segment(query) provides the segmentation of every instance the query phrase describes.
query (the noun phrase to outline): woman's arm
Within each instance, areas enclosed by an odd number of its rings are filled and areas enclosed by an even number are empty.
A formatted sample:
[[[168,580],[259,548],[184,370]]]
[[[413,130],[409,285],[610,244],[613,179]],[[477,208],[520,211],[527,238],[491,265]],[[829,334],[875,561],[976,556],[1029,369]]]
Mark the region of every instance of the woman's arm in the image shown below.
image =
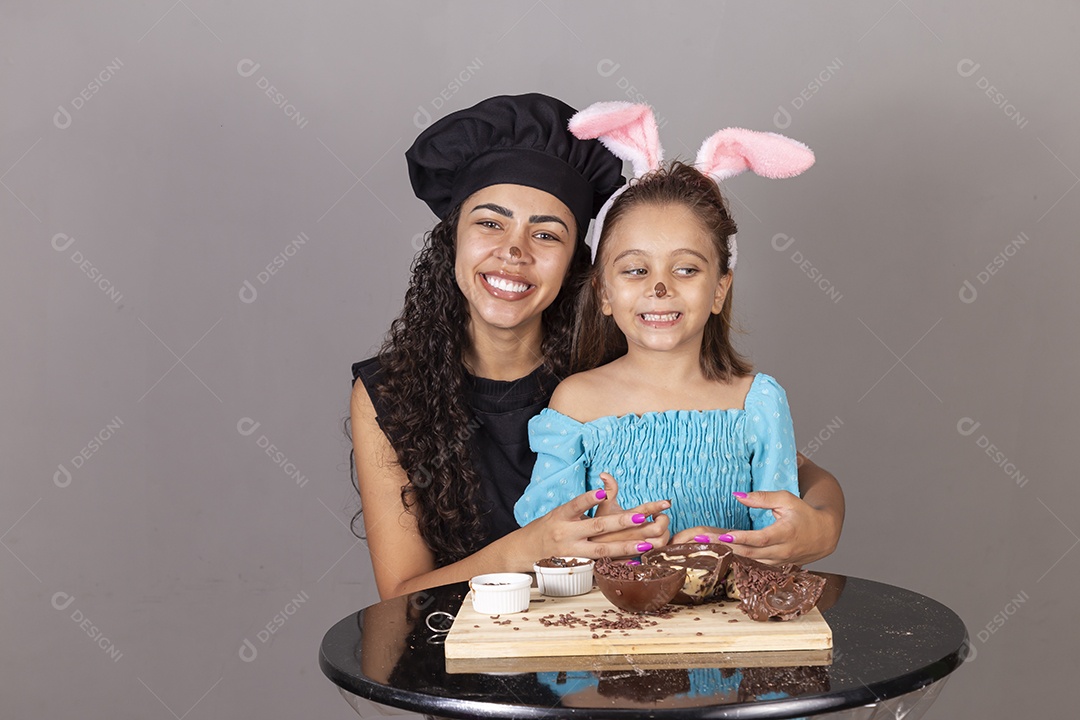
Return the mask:
[[[833,475],[799,453],[798,458],[799,467],[798,474],[801,499],[788,492],[752,492],[740,500],[745,506],[771,509],[777,522],[761,530],[740,531],[709,527],[696,527],[680,532],[672,539],[672,543],[691,542],[696,535],[706,535],[715,540],[717,535],[726,534],[731,538],[730,545],[737,554],[771,563],[788,562],[802,564],[813,562],[829,555],[835,550],[841,534],[845,511],[845,501],[841,487]]]
[[[531,571],[534,560],[553,555],[592,557],[626,556],[640,553],[636,546],[647,538],[619,536],[617,541],[591,541],[593,537],[624,530],[643,532],[644,523],[633,522],[634,514],[655,515],[667,508],[665,502],[658,502],[602,518],[584,518],[584,513],[599,502],[595,492],[586,493],[456,563],[437,569],[433,555],[420,534],[416,516],[406,511],[401,502],[401,489],[408,481],[387,438],[378,425],[374,409],[364,385],[357,381],[352,392],[351,415],[355,462],[367,543],[380,596],[384,599],[435,586],[465,580],[482,573],[504,571]],[[666,537],[653,539],[658,546],[666,541]]]

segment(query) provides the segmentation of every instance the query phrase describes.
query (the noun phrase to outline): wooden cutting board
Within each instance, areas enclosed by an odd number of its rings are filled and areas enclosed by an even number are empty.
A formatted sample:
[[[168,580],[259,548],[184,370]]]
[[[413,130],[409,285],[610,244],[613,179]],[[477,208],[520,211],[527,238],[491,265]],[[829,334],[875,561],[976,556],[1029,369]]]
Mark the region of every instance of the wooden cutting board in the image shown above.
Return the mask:
[[[785,651],[820,651],[832,648],[832,632],[817,608],[797,619],[785,622],[756,622],[749,619],[733,601],[692,606],[676,606],[670,617],[636,615],[619,611],[595,588],[588,594],[566,598],[544,597],[533,587],[529,610],[523,613],[495,616],[476,613],[472,607],[471,594],[466,597],[445,640],[446,658],[502,658],[693,653],[768,652]],[[635,621],[642,627],[619,629],[607,627],[622,617]],[[578,622],[570,626],[544,624],[558,620],[561,615],[572,615]]]

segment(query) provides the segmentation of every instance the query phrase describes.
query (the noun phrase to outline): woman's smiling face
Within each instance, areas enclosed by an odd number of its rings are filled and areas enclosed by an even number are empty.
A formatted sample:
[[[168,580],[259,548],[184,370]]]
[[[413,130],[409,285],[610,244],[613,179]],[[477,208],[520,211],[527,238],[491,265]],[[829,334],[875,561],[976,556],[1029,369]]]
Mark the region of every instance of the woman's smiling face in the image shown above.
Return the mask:
[[[469,304],[470,317],[474,331],[482,324],[492,328],[524,330],[540,325],[542,312],[556,299],[566,278],[577,240],[577,229],[573,214],[564,203],[549,193],[523,185],[501,184],[482,188],[463,202],[458,223],[455,269],[457,283]]]
[[[720,275],[720,258],[712,238],[690,209],[678,204],[641,205],[627,211],[606,236],[600,259],[603,264],[601,295],[601,307],[604,314],[611,315],[631,346],[663,351],[679,348],[699,349],[707,320],[711,315],[721,312],[732,274]]]

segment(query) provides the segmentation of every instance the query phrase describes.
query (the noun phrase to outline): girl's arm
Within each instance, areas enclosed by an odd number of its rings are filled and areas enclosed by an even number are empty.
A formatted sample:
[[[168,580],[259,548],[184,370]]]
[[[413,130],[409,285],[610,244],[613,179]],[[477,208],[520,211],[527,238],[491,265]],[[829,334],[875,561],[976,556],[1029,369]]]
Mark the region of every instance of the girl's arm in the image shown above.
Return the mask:
[[[798,474],[801,499],[788,492],[752,492],[740,502],[750,507],[770,508],[778,520],[763,530],[740,531],[708,527],[691,528],[676,535],[671,542],[691,542],[696,535],[707,535],[714,541],[719,534],[728,534],[732,540],[730,544],[737,554],[771,563],[791,562],[798,564],[806,564],[827,556],[835,550],[842,530],[845,512],[845,501],[841,487],[833,475],[811,461],[800,453]]]
[[[402,505],[401,489],[408,481],[386,436],[378,425],[374,408],[362,382],[356,382],[352,393],[351,416],[355,461],[367,543],[380,596],[384,599],[431,587],[465,580],[482,573],[504,571],[531,571],[534,560],[553,555],[591,557],[637,555],[637,544],[649,538],[620,536],[618,541],[597,542],[590,538],[618,531],[642,529],[633,520],[634,513],[659,514],[665,507],[661,501],[615,515],[596,518],[583,518],[584,513],[599,502],[593,491],[580,496],[456,563],[437,569],[433,555],[421,536],[415,515],[406,511]],[[653,544],[662,544],[658,537]]]

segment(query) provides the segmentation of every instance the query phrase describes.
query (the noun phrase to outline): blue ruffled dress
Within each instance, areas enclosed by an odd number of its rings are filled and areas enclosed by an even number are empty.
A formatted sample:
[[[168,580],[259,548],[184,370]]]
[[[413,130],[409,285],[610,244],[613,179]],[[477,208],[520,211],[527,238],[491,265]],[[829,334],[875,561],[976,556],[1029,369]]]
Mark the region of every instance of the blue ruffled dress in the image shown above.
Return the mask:
[[[772,377],[759,373],[754,377],[742,409],[693,411],[679,410],[604,417],[584,423],[547,408],[529,421],[529,444],[537,456],[530,483],[514,508],[515,518],[521,527],[586,491],[603,488],[600,472],[609,472],[619,483],[618,501],[623,508],[631,508],[650,501],[668,499],[673,503],[668,513],[671,533],[701,525],[732,529],[760,529],[774,522],[771,510],[746,508],[733,497],[733,491],[787,490],[798,496],[796,452],[792,419],[784,390]]]

